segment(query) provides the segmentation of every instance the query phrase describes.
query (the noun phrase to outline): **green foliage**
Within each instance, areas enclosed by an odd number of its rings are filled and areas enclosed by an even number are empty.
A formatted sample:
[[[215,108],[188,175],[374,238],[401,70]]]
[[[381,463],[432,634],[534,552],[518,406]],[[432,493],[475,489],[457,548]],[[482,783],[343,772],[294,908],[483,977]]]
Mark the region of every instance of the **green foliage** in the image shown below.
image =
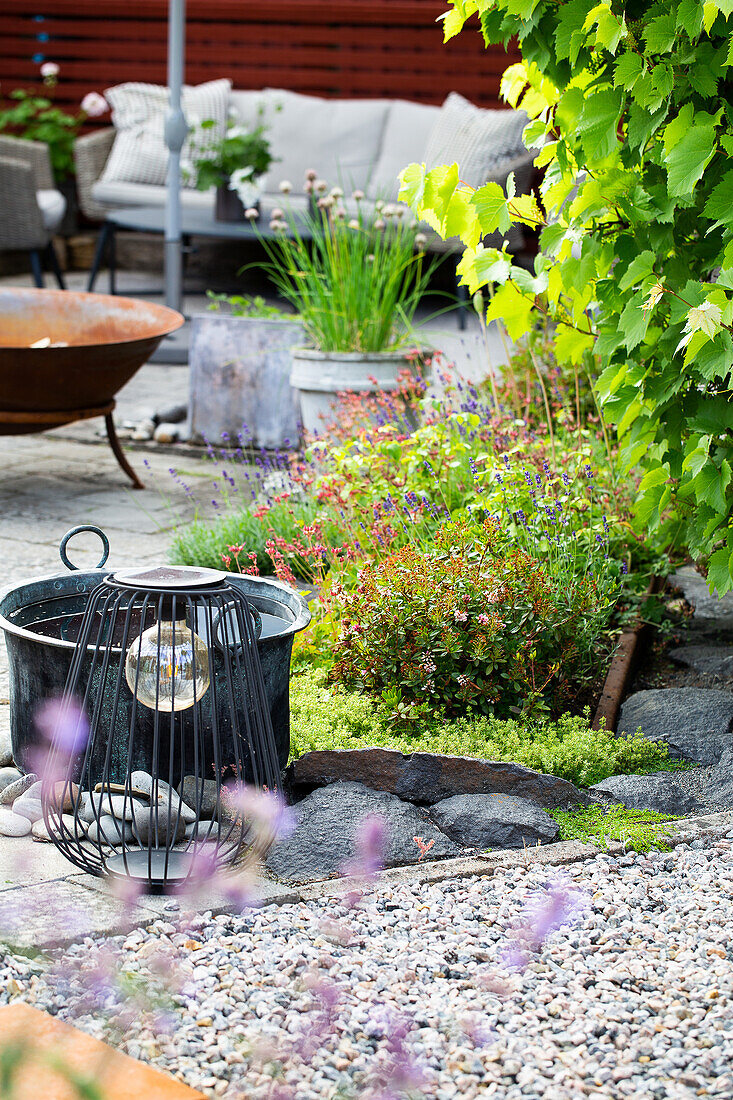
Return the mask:
[[[277,320],[296,320],[295,316],[285,312],[279,307],[268,304],[264,297],[259,295],[253,296],[229,295],[208,290],[207,297],[210,301],[209,310],[218,312],[222,306],[227,306],[230,315],[236,317],[244,317]]]
[[[177,564],[222,569],[222,557],[229,553],[231,546],[244,546],[248,552],[256,553],[258,569],[269,574],[274,571],[274,564],[264,544],[275,534],[292,540],[296,538],[305,523],[312,519],[315,507],[312,503],[294,502],[287,505],[273,504],[268,512],[266,524],[250,508],[234,507],[210,523],[197,519],[179,526],[175,530],[169,552],[170,560]]]
[[[222,138],[210,140],[194,153],[194,166],[196,170],[196,185],[199,190],[207,190],[212,187],[228,187],[232,177],[255,181],[267,172],[273,161],[265,126],[261,123],[251,130],[238,126],[229,127]],[[205,120],[199,128],[203,135],[216,126],[215,120]]]
[[[439,718],[424,716],[411,723],[396,723],[389,707],[381,701],[327,683],[325,674],[308,670],[291,678],[291,753],[295,757],[316,749],[359,749],[373,746],[398,750],[403,753],[428,752],[514,762],[548,774],[556,775],[585,788],[614,774],[642,773],[671,767],[665,745],[648,742],[639,732],[627,737],[617,737],[610,731],[590,729],[588,716],[563,715],[555,722],[542,718],[519,721],[489,717]]]
[[[432,713],[455,715],[471,712],[505,717],[549,711],[559,715],[596,678],[619,585],[610,569],[579,574],[559,561],[553,571],[517,547],[509,547],[496,526],[488,520],[483,525],[447,524],[436,532],[429,548],[404,547],[375,564],[362,565],[356,586],[333,585],[331,605],[337,612],[340,628],[333,649],[335,659],[331,677],[387,699],[395,709],[421,707]]]
[[[0,108],[0,132],[8,132],[14,136],[48,144],[55,180],[60,182],[74,174],[73,148],[84,114],[72,116],[55,106],[50,98],[44,95],[36,95],[20,88],[10,92],[7,103]]]
[[[539,310],[555,324],[557,360],[577,365],[591,352],[600,358],[602,372],[596,387],[606,415],[616,425],[626,469],[643,464],[637,515],[651,530],[660,530],[670,546],[687,546],[694,557],[707,564],[709,583],[722,593],[733,587],[733,408],[731,401],[731,363],[733,359],[733,108],[733,25],[729,0],[683,0],[671,8],[660,0],[641,0],[633,5],[621,0],[535,0],[518,6],[515,0],[453,0],[443,22],[446,40],[461,31],[468,16],[478,13],[486,44],[518,38],[523,60],[506,71],[501,87],[507,102],[528,112],[527,145],[541,147],[535,163],[545,170],[539,197],[515,195],[511,177],[505,190],[492,181],[475,191],[461,183],[456,164],[430,170],[415,163],[403,171],[401,197],[443,236],[458,232],[466,246],[460,272],[471,293],[488,284],[495,288],[486,319],[502,319],[513,339],[526,334]],[[539,229],[541,249],[531,273],[512,265],[506,253],[483,246],[482,237],[518,222]]]
[[[264,267],[277,289],[298,315],[311,344],[323,352],[380,352],[393,350],[415,341],[410,331],[413,318],[437,261],[427,262],[416,225],[399,216],[398,208],[378,202],[374,213],[366,213],[356,199],[356,214],[348,218],[341,203],[342,191],[338,187],[321,197],[314,212],[294,217],[290,212],[270,224],[281,233],[276,239],[260,238],[269,258]]]
[[[553,810],[549,812],[560,827],[560,839],[565,840],[578,840],[604,849],[615,843],[623,844],[625,849],[643,853],[653,849],[665,851],[670,848],[665,838],[664,824],[677,819],[674,815],[665,815],[650,811],[629,809],[619,805],[606,806],[595,804],[585,807],[578,807],[569,811]]]

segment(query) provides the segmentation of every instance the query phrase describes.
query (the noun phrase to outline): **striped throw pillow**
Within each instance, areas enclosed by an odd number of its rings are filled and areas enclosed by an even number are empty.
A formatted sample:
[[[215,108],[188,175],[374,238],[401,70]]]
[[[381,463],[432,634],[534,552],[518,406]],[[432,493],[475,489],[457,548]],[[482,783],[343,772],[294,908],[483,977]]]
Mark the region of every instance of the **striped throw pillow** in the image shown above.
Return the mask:
[[[163,186],[166,181],[168,154],[164,138],[164,126],[169,103],[169,93],[167,87],[137,82],[129,82],[106,90],[104,94],[112,109],[112,120],[117,132],[101,178],[104,182],[122,182]],[[195,187],[195,177],[192,164],[197,150],[222,136],[225,132],[231,82],[225,78],[195,86],[185,86],[182,93],[182,106],[189,128],[189,135],[181,153],[184,186]],[[215,120],[215,127],[202,131],[200,124],[209,119]]]
[[[504,109],[494,110],[478,108],[458,93],[450,93],[442,105],[427,142],[425,162],[428,169],[441,165],[458,163],[461,180],[475,188],[500,174],[502,166],[515,161],[526,152],[521,133],[528,122],[528,116],[521,110]]]

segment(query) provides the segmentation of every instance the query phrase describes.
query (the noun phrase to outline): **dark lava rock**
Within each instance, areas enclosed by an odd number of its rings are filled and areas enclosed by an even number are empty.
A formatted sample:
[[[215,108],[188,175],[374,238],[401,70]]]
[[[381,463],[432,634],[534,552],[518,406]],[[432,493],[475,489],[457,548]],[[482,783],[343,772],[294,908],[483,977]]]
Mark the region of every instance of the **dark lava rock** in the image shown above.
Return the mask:
[[[461,846],[479,848],[518,848],[535,844],[539,841],[550,842],[556,839],[559,833],[559,827],[552,817],[528,799],[498,794],[467,794],[450,797],[431,807],[430,814],[444,833]]]
[[[692,566],[683,566],[670,579],[671,583],[682,591],[687,602],[693,606],[694,612],[690,625],[691,629],[696,632],[703,632],[721,636],[726,635],[733,635],[733,593],[728,593],[721,598],[710,593],[707,582]]]
[[[387,791],[403,799],[422,805],[431,805],[456,795],[471,794],[503,794],[529,799],[544,808],[564,807],[586,801],[586,797],[568,781],[515,764],[455,756],[420,753],[405,755],[395,750],[369,748],[358,750],[320,750],[307,753],[290,764],[285,774],[285,780],[296,798],[308,791],[340,781],[356,782],[380,791]]]
[[[669,651],[669,657],[677,663],[686,666],[703,675],[723,679],[733,679],[733,646],[692,645],[676,648]]]
[[[427,859],[460,855],[460,849],[438,829],[428,816],[427,811],[402,801],[393,794],[372,790],[362,784],[353,782],[339,782],[316,790],[293,807],[297,825],[293,833],[275,846],[266,860],[266,869],[284,881],[304,882],[324,878],[337,873],[355,854],[354,840],[359,825],[367,815],[378,815],[384,820],[388,837],[385,866],[397,866],[418,862],[419,851],[414,838],[419,836],[427,844],[434,842]]]
[[[633,733],[640,727],[644,736],[651,741],[667,741],[673,755],[701,764],[715,764],[733,743],[733,693],[719,690],[696,688],[673,689],[648,689],[633,694],[623,703],[618,724],[619,733]]]
[[[692,815],[710,812],[710,802],[701,798],[696,788],[689,789],[685,784],[684,776],[690,774],[683,772],[659,772],[647,775],[613,775],[590,788],[631,809],[646,810],[677,815]],[[700,769],[707,773],[709,769]]]
[[[218,787],[215,780],[197,780],[195,776],[189,775],[184,778],[178,789],[178,793],[185,803],[193,809],[197,811],[197,798],[201,799],[199,818],[209,820],[216,816],[219,804],[218,799]]]

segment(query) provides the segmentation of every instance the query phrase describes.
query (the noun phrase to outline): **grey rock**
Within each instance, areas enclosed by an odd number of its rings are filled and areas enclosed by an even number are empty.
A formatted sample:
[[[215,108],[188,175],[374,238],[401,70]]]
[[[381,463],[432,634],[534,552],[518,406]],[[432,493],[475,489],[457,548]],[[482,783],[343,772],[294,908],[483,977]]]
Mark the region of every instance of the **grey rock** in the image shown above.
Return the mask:
[[[178,425],[174,423],[162,422],[156,428],[153,434],[153,438],[156,442],[166,444],[177,442],[179,438],[179,430]]]
[[[166,811],[170,795],[171,807],[175,814],[180,801],[181,805],[180,816],[186,825],[196,820],[196,813],[191,807],[181,800],[179,794],[161,779],[157,780],[157,790],[159,806],[165,804]],[[152,776],[144,771],[136,771],[131,774],[130,781],[133,788],[152,796],[154,786]]]
[[[6,806],[0,809],[0,835],[11,837],[20,837],[30,833],[32,825],[31,821],[26,817],[15,813]]]
[[[29,773],[5,787],[0,794],[0,805],[9,805],[11,804],[37,782],[39,777],[33,773]]]
[[[69,785],[64,781],[60,780],[55,784],[54,793],[56,802],[62,802],[61,809],[63,813],[69,813],[73,812],[75,802],[79,794],[79,789],[77,785],[73,783]],[[39,780],[26,790],[25,796],[39,800],[41,799],[43,783]]]
[[[30,797],[28,791],[13,802],[13,812],[28,818],[33,823],[43,818],[43,808],[40,799]]]
[[[710,593],[707,582],[692,566],[683,566],[670,579],[671,583],[682,590],[685,599],[695,608],[691,624],[693,630],[701,630],[706,633],[719,634],[733,634],[733,593],[728,593],[721,598]]]
[[[46,827],[44,820],[41,819],[34,822],[31,829],[31,833],[34,840],[41,842],[50,842],[51,838]],[[68,815],[62,815],[62,822],[73,838],[76,834],[75,821],[73,817]]]
[[[91,823],[88,830],[88,839],[94,842],[101,842],[116,846],[133,841],[134,837],[132,825],[126,822],[124,824],[110,815],[104,815],[97,821]]]
[[[631,809],[647,810],[678,815],[690,815],[709,812],[710,803],[702,799],[697,791],[686,786],[682,778],[686,773],[665,771],[644,775],[614,775],[589,788]]]
[[[703,675],[723,679],[733,679],[733,646],[692,645],[676,648],[669,651],[669,657],[677,663],[686,666]]]
[[[121,795],[112,795],[108,793],[100,792],[89,794],[84,810],[85,816],[91,814],[91,819],[101,815],[109,815],[121,820],[132,821],[134,807],[140,805],[140,801]]]
[[[568,781],[515,764],[456,756],[421,753],[406,755],[394,750],[375,748],[358,750],[320,750],[306,753],[291,763],[285,772],[285,780],[296,798],[314,789],[339,781],[349,781],[361,783],[376,790],[387,791],[413,803],[431,805],[459,794],[504,794],[529,799],[544,808],[563,807],[585,801],[585,796]]]
[[[209,820],[217,815],[219,804],[218,794],[219,788],[215,780],[207,780],[199,781],[193,776],[186,776],[178,788],[178,793],[189,806],[195,809],[197,805],[197,800],[200,799],[200,818]]]
[[[713,804],[726,808],[733,808],[733,749],[729,749],[721,758],[719,762],[710,770],[707,783],[710,794],[710,799]]]
[[[153,418],[147,418],[139,422],[135,430],[132,434],[131,438],[136,441],[144,441],[152,439],[156,426]]]
[[[530,800],[511,796],[495,794],[467,794],[454,796],[431,807],[430,814],[438,826],[451,839],[463,847],[485,848],[517,848],[555,840],[559,833],[559,827],[552,817]]]
[[[10,767],[13,763],[13,756],[10,729],[0,729],[0,768]]]
[[[629,697],[622,706],[618,724],[619,733],[632,733],[640,727],[645,738],[651,741],[665,741],[670,745],[671,755],[702,764],[715,764],[733,743],[733,693],[719,690],[695,688],[641,690]]]
[[[139,804],[134,808],[133,827],[135,835],[141,844],[159,847],[164,846],[174,840],[178,841],[185,837],[187,823],[182,816],[177,816],[175,805],[169,815],[167,803],[159,803],[157,808],[146,804]]]
[[[0,767],[0,794],[11,784],[22,778],[22,773],[16,768],[8,766]]]
[[[368,815],[378,815],[384,820],[388,839],[385,866],[397,866],[418,862],[419,851],[414,838],[419,835],[427,845],[433,840],[427,859],[459,855],[461,850],[433,824],[426,811],[402,801],[393,794],[372,790],[359,783],[339,782],[313,792],[293,808],[297,826],[292,834],[274,847],[266,861],[267,870],[285,881],[304,882],[328,877],[337,873],[355,854],[355,837],[360,823]]]
[[[180,403],[166,406],[159,410],[153,415],[152,419],[158,424],[166,423],[176,425],[186,420],[188,415],[188,405],[185,403]]]

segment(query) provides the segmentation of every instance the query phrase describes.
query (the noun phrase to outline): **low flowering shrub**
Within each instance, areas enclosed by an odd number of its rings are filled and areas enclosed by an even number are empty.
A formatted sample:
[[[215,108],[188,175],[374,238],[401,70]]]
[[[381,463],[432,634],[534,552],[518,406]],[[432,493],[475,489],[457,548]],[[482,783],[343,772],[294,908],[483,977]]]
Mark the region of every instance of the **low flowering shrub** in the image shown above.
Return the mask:
[[[377,562],[362,565],[355,586],[332,585],[330,599],[338,614],[340,629],[335,641],[331,678],[397,703],[407,703],[452,716],[468,712],[502,716],[548,710],[556,714],[577,700],[579,692],[596,677],[599,647],[603,645],[618,586],[609,571],[579,575],[569,570],[552,570],[519,547],[508,545],[497,526],[487,519],[479,528],[469,524],[447,524],[436,532],[430,548],[405,547]]]
[[[376,746],[409,754],[418,751],[513,762],[559,777],[585,788],[612,775],[668,770],[674,766],[665,744],[648,742],[638,731],[622,738],[604,728],[591,730],[587,711],[579,716],[564,715],[555,721],[541,715],[521,719],[471,716],[452,719],[426,714],[396,723],[391,708],[382,701],[328,682],[324,672],[307,670],[293,677],[291,684],[291,752],[295,757],[317,749],[359,749]]]

